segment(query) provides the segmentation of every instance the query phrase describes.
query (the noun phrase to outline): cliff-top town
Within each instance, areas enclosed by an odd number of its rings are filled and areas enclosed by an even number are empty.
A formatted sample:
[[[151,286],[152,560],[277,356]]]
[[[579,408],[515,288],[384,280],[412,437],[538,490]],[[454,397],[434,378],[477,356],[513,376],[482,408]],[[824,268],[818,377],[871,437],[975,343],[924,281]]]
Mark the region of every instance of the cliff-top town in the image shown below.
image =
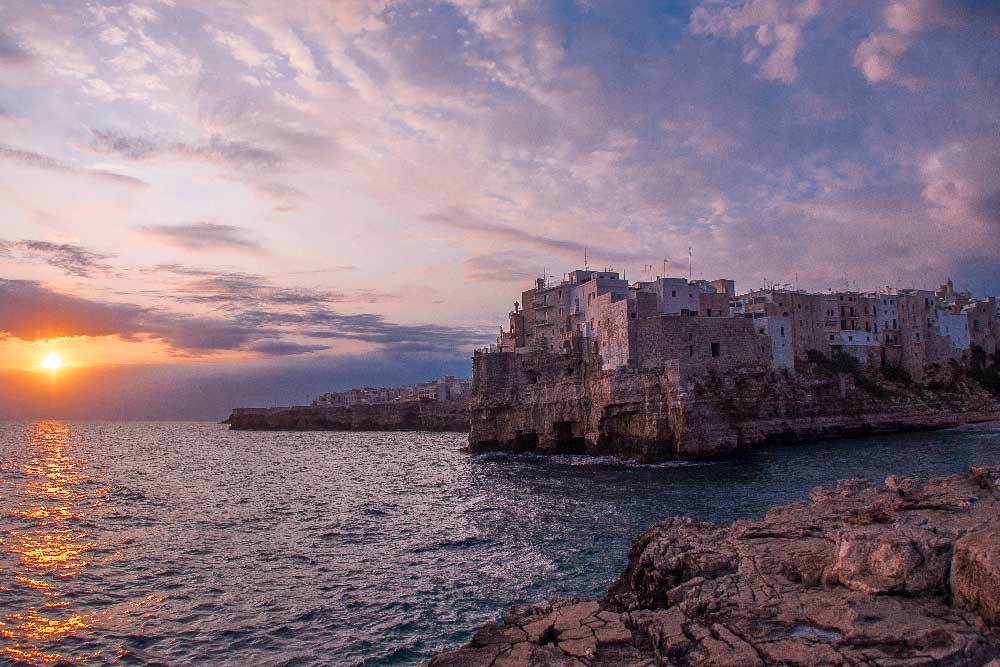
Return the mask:
[[[846,291],[815,293],[778,286],[737,295],[734,280],[694,280],[664,276],[652,281],[629,283],[613,271],[574,270],[559,283],[538,279],[534,288],[523,292],[510,315],[510,325],[484,353],[575,350],[581,347],[600,356],[602,370],[672,362],[689,370],[757,363],[794,372],[796,363],[808,360],[810,354],[848,353],[865,367],[896,367],[918,382],[950,362],[966,363],[975,348],[994,355],[1000,330],[1000,305],[995,297],[975,300],[969,293],[956,291],[950,279],[937,290],[885,288],[870,292]]]

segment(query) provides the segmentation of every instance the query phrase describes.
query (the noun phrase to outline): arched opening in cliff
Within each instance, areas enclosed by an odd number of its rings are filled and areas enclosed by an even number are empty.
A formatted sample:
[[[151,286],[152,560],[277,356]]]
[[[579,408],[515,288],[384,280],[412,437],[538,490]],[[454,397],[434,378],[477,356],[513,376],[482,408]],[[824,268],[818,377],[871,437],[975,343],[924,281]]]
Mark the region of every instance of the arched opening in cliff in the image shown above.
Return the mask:
[[[556,452],[570,454],[584,454],[586,450],[586,440],[582,437],[579,422],[567,421],[559,421],[553,423],[553,445]]]
[[[534,431],[526,432],[518,430],[515,434],[511,448],[514,453],[518,453],[530,451],[534,451],[537,447],[539,442],[538,434]]]

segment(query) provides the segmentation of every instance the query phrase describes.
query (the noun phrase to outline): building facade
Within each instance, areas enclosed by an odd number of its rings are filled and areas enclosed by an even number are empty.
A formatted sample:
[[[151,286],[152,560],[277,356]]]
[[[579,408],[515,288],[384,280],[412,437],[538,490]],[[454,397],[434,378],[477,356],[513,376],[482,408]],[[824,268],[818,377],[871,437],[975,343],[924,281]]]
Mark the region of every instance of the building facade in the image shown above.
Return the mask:
[[[559,283],[538,279],[533,289],[525,291],[509,315],[509,329],[502,330],[492,351],[508,353],[589,351],[599,357],[602,370],[669,365],[688,371],[725,371],[748,365],[763,365],[792,372],[816,354],[847,353],[865,367],[899,366],[920,381],[953,360],[964,360],[975,346],[994,356],[1000,331],[1000,308],[995,297],[976,301],[967,293],[956,292],[950,280],[937,291],[887,287],[869,292],[847,291],[813,293],[774,287],[738,295],[733,280],[694,281],[681,277],[659,277],[655,280],[629,284],[615,271],[575,270]]]

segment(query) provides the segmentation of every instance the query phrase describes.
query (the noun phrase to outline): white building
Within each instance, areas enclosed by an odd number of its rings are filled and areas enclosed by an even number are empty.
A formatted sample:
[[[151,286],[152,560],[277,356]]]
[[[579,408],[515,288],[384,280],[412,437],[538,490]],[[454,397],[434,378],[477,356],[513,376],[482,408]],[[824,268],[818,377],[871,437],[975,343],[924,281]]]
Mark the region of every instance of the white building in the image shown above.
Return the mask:
[[[940,335],[945,336],[949,339],[949,348],[953,351],[968,351],[970,347],[969,321],[967,312],[956,313],[944,310],[938,310],[937,315],[938,331]]]
[[[772,361],[774,368],[783,368],[794,372],[794,347],[791,336],[792,324],[789,317],[779,315],[755,316],[752,321],[759,333],[769,336],[771,340]]]

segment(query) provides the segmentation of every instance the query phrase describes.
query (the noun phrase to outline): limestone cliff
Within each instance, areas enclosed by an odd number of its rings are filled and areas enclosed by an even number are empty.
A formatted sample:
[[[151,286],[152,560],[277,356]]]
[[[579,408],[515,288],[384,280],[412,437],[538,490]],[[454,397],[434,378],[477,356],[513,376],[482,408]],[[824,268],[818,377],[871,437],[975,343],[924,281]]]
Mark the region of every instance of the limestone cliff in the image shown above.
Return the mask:
[[[263,408],[236,408],[226,421],[232,430],[332,430],[355,431],[440,431],[467,432],[469,428],[468,402],[463,401],[411,401],[379,404],[359,404],[348,407],[328,407],[306,406]]]
[[[554,600],[545,605],[514,607],[503,623],[483,627],[465,648],[432,659],[430,667],[477,667],[730,666],[734,667],[860,665],[887,667],[1000,665],[1000,468],[973,468],[966,474],[928,480],[889,478],[882,489],[865,480],[841,481],[835,489],[816,489],[810,501],[773,509],[760,521],[738,521],[727,528],[676,517],[654,525],[634,543],[625,569],[602,601]]]
[[[941,428],[1000,418],[1000,400],[958,371],[948,382],[922,385],[902,381],[892,382],[877,372],[836,372],[806,367],[794,374],[755,365],[690,373],[678,365],[601,370],[598,357],[582,353],[477,354],[474,360],[470,444],[473,453],[492,450],[583,453],[645,459],[716,457],[770,442],[788,442],[884,432]]]

